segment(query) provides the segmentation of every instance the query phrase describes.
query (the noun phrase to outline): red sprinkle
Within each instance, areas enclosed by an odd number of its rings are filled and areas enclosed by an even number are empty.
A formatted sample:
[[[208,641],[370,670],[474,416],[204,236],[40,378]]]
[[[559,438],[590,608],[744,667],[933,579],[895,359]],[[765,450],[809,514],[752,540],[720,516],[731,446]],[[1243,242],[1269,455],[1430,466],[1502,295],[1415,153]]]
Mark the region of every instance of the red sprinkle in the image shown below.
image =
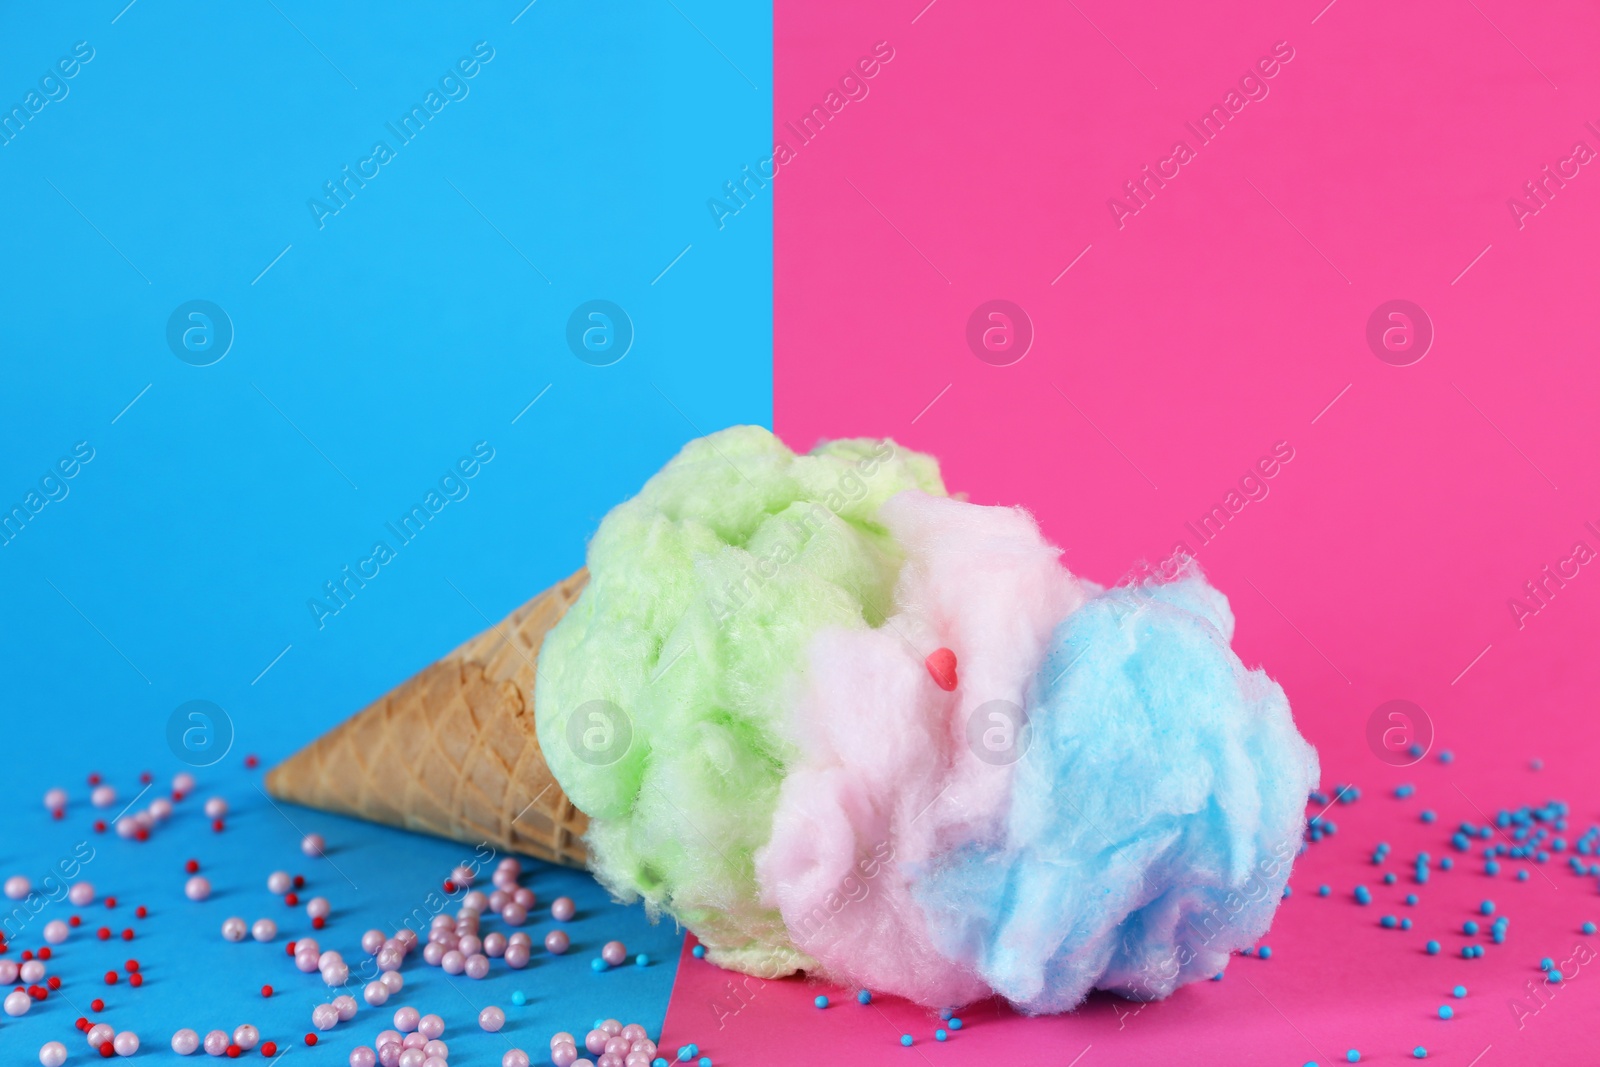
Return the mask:
[[[98,938],[103,941],[110,939],[111,935],[110,929],[106,927],[100,927],[96,933]]]
[[[30,950],[24,950],[21,955],[21,960],[25,962],[34,958],[34,953]]]
[[[267,1041],[261,1044],[260,1049],[263,1055],[270,1058],[275,1056],[277,1052],[277,1047],[275,1042]]]
[[[286,955],[293,957],[295,954],[296,942],[291,940],[286,944]]]
[[[317,916],[312,919],[312,925],[314,929],[320,930],[324,928],[326,924],[325,918],[321,916]]]
[[[126,961],[124,966],[126,971],[131,974],[136,973],[140,970],[140,965],[137,959],[130,959]]]
[[[75,928],[81,925],[81,917],[75,914],[68,919],[69,926]]]
[[[236,1044],[230,1044],[226,1049],[226,1055],[230,1058],[238,1058],[242,1051],[241,1047]]]
[[[130,985],[136,988],[142,986],[143,981],[143,977],[142,973],[135,973],[130,976],[129,981]]]
[[[52,990],[59,990],[61,983],[60,977],[52,975],[47,980],[46,985]]]
[[[75,1025],[81,1032],[87,1032],[91,1025],[87,1019],[87,1018],[81,1016],[75,1020]]]
[[[134,939],[134,931],[130,928],[125,928],[122,932],[122,939],[125,941],[130,941]]]
[[[244,764],[246,768],[253,769],[257,767],[259,763],[258,757],[254,754],[249,754],[245,757]]]
[[[145,828],[141,826],[136,828],[134,834],[134,839],[141,842],[149,840],[149,831]]]
[[[221,819],[215,819],[212,824],[212,828],[214,832],[222,832],[224,829],[224,821]]]
[[[95,998],[91,1002],[90,1006],[92,1011],[97,1012],[103,1011],[105,1006],[103,1000],[99,998]]]
[[[116,971],[112,970],[105,973],[105,983],[109,985],[115,985],[118,981],[118,975]]]
[[[105,898],[105,905],[108,909],[116,907],[117,901],[116,896],[109,896]]]
[[[172,793],[172,800],[175,802],[182,802],[185,798],[186,794],[181,791],[175,790]]]
[[[316,1034],[308,1032],[305,1036],[304,1041],[307,1046],[315,1046],[319,1040]]]
[[[93,826],[94,831],[98,833],[104,833],[106,830],[106,825],[104,821],[100,820],[96,820]]]
[[[291,892],[286,894],[285,895],[284,900],[287,905],[293,907],[299,904],[297,894]]]
[[[293,878],[293,884],[296,889],[303,888],[305,884],[305,880],[302,875],[296,874]]]
[[[148,917],[148,911],[146,907],[141,905],[136,908],[135,913],[136,917],[142,919]]]
[[[141,773],[140,779],[141,784],[150,784],[153,780],[152,772],[146,771]]]
[[[49,960],[52,956],[52,950],[49,946],[39,948],[37,953],[37,957],[42,960]]]
[[[942,647],[929,654],[925,661],[925,667],[937,685],[944,691],[953,691],[957,685],[956,657],[952,650]]]
[[[200,868],[199,862],[193,859],[188,859],[185,864],[185,871],[190,874],[193,874],[198,872]]]
[[[263,998],[270,998],[273,994],[273,987],[270,985],[263,985],[261,988],[261,994]]]
[[[453,881],[446,879],[442,884],[442,888],[446,894],[454,894],[456,890],[456,887]]]
[[[87,781],[90,786],[98,786],[102,781],[101,776],[97,773],[91,773],[88,777]]]
[[[43,987],[35,985],[27,988],[28,995],[36,1000],[44,1000],[49,992]]]
[[[99,1052],[103,1058],[111,1058],[114,1054],[114,1044],[110,1041],[105,1041],[99,1047]]]
[[[57,808],[52,811],[52,817],[57,820],[63,819],[65,814],[64,809]]]

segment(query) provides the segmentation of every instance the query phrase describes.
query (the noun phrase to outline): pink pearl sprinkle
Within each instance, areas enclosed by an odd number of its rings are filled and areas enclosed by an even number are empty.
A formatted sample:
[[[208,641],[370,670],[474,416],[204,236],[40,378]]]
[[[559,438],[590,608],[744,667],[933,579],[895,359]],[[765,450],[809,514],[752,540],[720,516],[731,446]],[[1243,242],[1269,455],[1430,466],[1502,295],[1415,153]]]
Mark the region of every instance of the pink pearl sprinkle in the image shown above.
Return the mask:
[[[374,958],[375,964],[382,970],[395,970],[403,963],[404,953],[398,948],[393,948],[386,946],[378,950]]]
[[[309,917],[313,919],[321,918],[326,919],[331,913],[331,905],[326,898],[318,896],[311,899],[306,906],[306,911]]]
[[[403,1051],[401,1043],[397,1042],[380,1042],[378,1049],[378,1059],[382,1067],[397,1067],[399,1059]]]
[[[224,817],[228,810],[228,804],[223,798],[217,797],[208,798],[204,805],[204,811],[207,817],[214,820]]]
[[[527,921],[528,913],[524,906],[513,901],[508,901],[502,907],[500,913],[502,920],[510,926],[520,926]]]
[[[224,940],[237,943],[243,940],[247,934],[247,929],[244,919],[237,917],[230,917],[223,922],[221,929],[221,933]]]
[[[430,1014],[420,1017],[417,1028],[418,1032],[430,1039],[437,1039],[442,1035],[445,1029],[444,1021],[438,1015]]]
[[[184,891],[187,898],[193,901],[200,901],[205,899],[210,895],[211,885],[205,877],[196,875],[187,880]]]
[[[575,904],[571,898],[563,896],[555,899],[551,905],[551,917],[558,922],[567,922],[572,920],[576,913]]]
[[[405,946],[407,951],[415,947],[419,939],[417,933],[413,930],[409,928],[403,928],[396,932],[393,939]]]
[[[339,1021],[338,1011],[330,1004],[320,1004],[313,1008],[311,1018],[313,1027],[320,1031],[325,1031],[333,1028]]]
[[[52,920],[45,925],[43,935],[46,942],[53,945],[60,944],[66,941],[70,932],[68,924],[61,920]]]
[[[325,837],[317,833],[306,834],[301,843],[301,850],[307,857],[316,857],[324,854],[326,847]]]
[[[341,1021],[348,1021],[356,1016],[358,1009],[357,1001],[349,995],[341,995],[334,998],[332,1005],[336,1010]]]
[[[439,966],[446,952],[445,948],[437,942],[431,941],[423,949],[423,959],[429,966]]]
[[[401,1052],[398,1061],[398,1067],[424,1067],[426,1057],[422,1050],[417,1048],[410,1048]]]
[[[602,959],[611,966],[618,966],[625,962],[627,957],[626,949],[622,942],[614,940],[604,944],[601,953]]]
[[[221,1030],[214,1030],[207,1033],[203,1042],[203,1048],[208,1055],[215,1056],[222,1056],[230,1042],[229,1034]]]
[[[19,977],[24,984],[35,984],[41,982],[46,976],[46,967],[44,962],[38,959],[32,959],[22,962],[19,968]]]
[[[464,896],[462,902],[463,908],[469,908],[481,914],[488,909],[488,898],[482,891],[474,890]]]
[[[489,958],[481,954],[474,954],[467,957],[465,964],[465,972],[469,978],[480,980],[488,976],[490,969]]]
[[[402,1041],[402,1049],[405,1050],[415,1049],[420,1051],[424,1049],[427,1044],[429,1039],[419,1033],[406,1034]]]
[[[378,1058],[375,1050],[367,1046],[358,1046],[350,1052],[348,1060],[349,1067],[375,1067]]]
[[[624,1025],[620,1021],[613,1018],[608,1018],[601,1022],[599,1028],[609,1036],[616,1036],[620,1035]]]
[[[532,941],[531,937],[527,932],[518,930],[512,933],[507,940],[507,944],[521,944],[531,949],[532,947]]]
[[[315,946],[305,946],[297,945],[295,957],[295,964],[298,970],[305,973],[310,973],[318,970],[318,963],[320,954]]]
[[[608,1039],[604,1048],[604,1053],[616,1056],[625,1057],[631,1049],[631,1043],[619,1035]]]
[[[511,891],[506,889],[497,888],[488,896],[488,907],[491,912],[498,913],[506,903],[511,901]]]
[[[275,871],[270,874],[267,881],[268,891],[276,895],[282,895],[290,891],[293,883],[290,875],[284,871]]]
[[[116,1034],[113,1040],[113,1049],[118,1056],[126,1057],[134,1055],[140,1047],[140,1042],[137,1035],[129,1031],[124,1031]]]
[[[387,1043],[392,1042],[399,1046],[403,1041],[404,1035],[393,1029],[387,1029],[379,1032],[374,1041],[374,1046],[381,1051],[382,1046]]]
[[[180,1055],[191,1055],[200,1048],[200,1037],[193,1029],[183,1028],[175,1032],[171,1040],[171,1047],[174,1052]]]
[[[584,1045],[587,1051],[597,1055],[603,1052],[610,1036],[604,1030],[596,1028],[589,1031],[585,1036]]]
[[[431,1057],[437,1057],[447,1060],[449,1055],[449,1049],[447,1044],[441,1040],[436,1039],[427,1041],[423,1048],[425,1055]]]
[[[530,1067],[530,1057],[523,1049],[513,1048],[503,1054],[500,1067]]]
[[[483,938],[482,950],[489,958],[499,958],[504,955],[508,941],[505,936],[498,932],[492,932]]]
[[[631,1042],[635,1042],[648,1039],[648,1033],[643,1026],[636,1023],[629,1023],[623,1027],[620,1034]]]
[[[459,951],[453,949],[444,953],[439,964],[447,975],[461,975],[465,969],[465,956]]]
[[[422,1067],[449,1067],[448,1062],[443,1058],[432,1056],[427,1056],[423,1062]]]
[[[544,944],[547,952],[556,955],[564,955],[570,947],[570,936],[563,930],[554,930],[546,934]]]
[[[249,1024],[242,1024],[233,1031],[233,1043],[246,1051],[253,1050],[259,1043],[260,1036],[257,1028]]]
[[[361,943],[362,950],[370,954],[376,954],[384,945],[387,939],[381,930],[371,929],[362,934]]]
[[[73,905],[80,907],[90,904],[95,898],[95,891],[93,885],[87,882],[77,882],[69,889],[68,898]]]
[[[366,984],[363,990],[363,999],[371,1006],[377,1007],[383,1005],[389,998],[390,994],[388,989],[381,981],[375,980]]]
[[[488,1032],[498,1032],[503,1026],[505,1022],[505,1015],[503,1010],[496,1006],[489,1006],[480,1011],[478,1018],[478,1023],[481,1029]]]
[[[640,1053],[631,1052],[623,1059],[623,1067],[651,1067],[652,1061],[650,1056]]]
[[[107,808],[116,802],[116,790],[111,785],[101,785],[94,788],[91,793],[91,803],[98,808]]]
[[[595,1067],[624,1067],[623,1058],[609,1054],[601,1054],[595,1062]]]
[[[110,1040],[114,1037],[114,1029],[106,1023],[96,1023],[86,1033],[87,1042],[92,1049],[98,1050],[99,1046]]]
[[[389,970],[382,973],[379,980],[387,987],[391,995],[400,992],[404,985],[404,978],[398,971]]]
[[[397,1010],[393,1018],[394,1028],[404,1034],[409,1034],[417,1029],[421,1014],[413,1007],[406,1006]]]
[[[575,1047],[571,1045],[563,1045],[551,1051],[551,1061],[554,1067],[573,1067],[579,1058]]]
[[[508,944],[504,954],[504,961],[509,968],[520,970],[526,967],[530,960],[531,953],[528,947],[520,943]]]

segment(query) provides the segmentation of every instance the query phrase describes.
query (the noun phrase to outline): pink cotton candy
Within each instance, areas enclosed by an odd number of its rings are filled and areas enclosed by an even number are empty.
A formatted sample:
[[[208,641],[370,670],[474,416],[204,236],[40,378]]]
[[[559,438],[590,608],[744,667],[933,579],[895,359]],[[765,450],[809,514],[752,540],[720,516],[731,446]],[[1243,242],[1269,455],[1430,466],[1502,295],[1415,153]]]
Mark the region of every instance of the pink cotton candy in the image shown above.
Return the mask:
[[[812,638],[805,670],[791,699],[788,729],[803,753],[782,785],[770,840],[756,858],[763,902],[780,910],[794,945],[816,961],[815,973],[837,982],[897,994],[926,1004],[958,1005],[988,994],[986,982],[933,947],[920,907],[911,897],[908,880],[928,861],[996,833],[1010,803],[1011,763],[981,755],[971,740],[1001,702],[1021,708],[1055,627],[1095,590],[1068,573],[1025,510],[987,507],[906,490],[883,505],[881,519],[906,552],[889,620],[873,630],[827,628]],[[948,693],[936,682],[925,660],[940,647],[955,653],[957,686]]]

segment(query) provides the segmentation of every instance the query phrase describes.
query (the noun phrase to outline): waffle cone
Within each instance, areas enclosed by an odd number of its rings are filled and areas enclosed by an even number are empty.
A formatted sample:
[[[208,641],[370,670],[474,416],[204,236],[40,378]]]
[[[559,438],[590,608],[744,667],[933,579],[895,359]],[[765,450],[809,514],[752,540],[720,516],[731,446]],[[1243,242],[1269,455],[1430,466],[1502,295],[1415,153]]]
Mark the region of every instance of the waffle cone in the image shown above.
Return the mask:
[[[583,866],[587,855],[582,839],[588,820],[564,794],[547,765],[536,739],[533,700],[535,666],[543,638],[572,604],[587,582],[587,570],[583,570],[534,597],[507,617],[415,675],[271,770],[266,779],[267,791],[282,800],[475,844],[482,843],[566,865]]]

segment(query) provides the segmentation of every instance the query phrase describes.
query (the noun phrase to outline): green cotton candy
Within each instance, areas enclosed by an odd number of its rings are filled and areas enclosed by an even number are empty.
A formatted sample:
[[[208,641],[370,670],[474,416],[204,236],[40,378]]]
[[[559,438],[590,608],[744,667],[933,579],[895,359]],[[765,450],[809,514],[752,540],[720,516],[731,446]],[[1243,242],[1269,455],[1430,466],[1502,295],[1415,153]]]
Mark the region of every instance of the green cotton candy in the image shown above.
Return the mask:
[[[542,645],[535,689],[537,735],[546,760],[570,799],[589,816],[590,866],[599,880],[623,902],[642,898],[653,919],[665,912],[695,931],[716,962],[768,977],[788,973],[811,962],[792,946],[780,914],[759,904],[753,856],[769,837],[780,784],[798,754],[784,717],[785,699],[811,636],[821,627],[865,628],[881,625],[890,608],[902,551],[876,517],[883,502],[905,489],[945,494],[935,459],[880,440],[834,440],[798,457],[764,428],[742,425],[693,441],[648,482],[638,496],[614,508],[603,521],[588,551],[589,585]]]

